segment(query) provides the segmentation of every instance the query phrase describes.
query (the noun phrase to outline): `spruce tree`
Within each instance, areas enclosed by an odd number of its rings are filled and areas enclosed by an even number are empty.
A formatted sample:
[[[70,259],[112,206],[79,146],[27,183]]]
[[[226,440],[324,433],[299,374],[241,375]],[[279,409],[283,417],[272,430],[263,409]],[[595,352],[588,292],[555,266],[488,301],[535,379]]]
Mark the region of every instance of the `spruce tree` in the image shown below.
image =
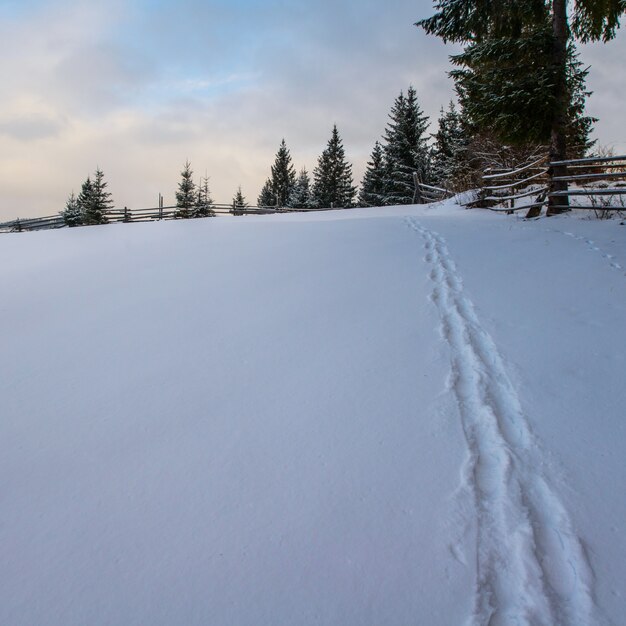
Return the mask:
[[[69,227],[79,226],[83,224],[83,214],[78,201],[74,193],[72,192],[67,201],[62,214],[65,224]]]
[[[242,210],[249,206],[248,205],[244,196],[242,192],[241,186],[239,186],[235,195],[232,201],[232,208],[231,210],[234,215],[244,215]]]
[[[386,173],[384,151],[379,141],[376,141],[362,181],[359,196],[359,204],[364,207],[383,206],[386,204],[385,186]]]
[[[273,191],[272,183],[271,179],[267,179],[265,183],[257,200],[257,207],[276,207],[276,197]]]
[[[83,219],[85,224],[92,225],[108,223],[106,211],[112,207],[113,203],[111,197],[111,193],[107,191],[107,183],[104,179],[104,173],[97,167],[93,181],[91,184],[91,191],[89,195],[89,199],[84,206]]]
[[[212,208],[213,202],[210,193],[208,181],[208,175],[201,178],[200,184],[197,187],[196,200],[190,216],[196,218],[201,217],[212,217],[216,215]]]
[[[276,207],[281,208],[287,206],[288,199],[295,184],[296,176],[290,153],[283,138],[276,155],[274,164],[271,168],[271,187],[276,200]]]
[[[288,207],[296,209],[302,209],[311,208],[311,188],[309,175],[306,168],[302,168],[299,173],[296,179],[295,185],[290,195],[288,202]]]
[[[181,177],[176,194],[176,204],[177,210],[175,213],[175,218],[190,218],[197,201],[197,197],[195,185],[193,181],[193,173],[189,162],[187,160],[181,173]]]
[[[312,192],[312,203],[319,208],[347,208],[352,206],[356,195],[356,189],[353,185],[352,166],[346,161],[344,147],[335,124],[326,148],[318,159],[318,163],[313,173],[314,182]]]
[[[429,150],[427,144],[427,138],[428,118],[423,113],[419,105],[415,89],[410,85],[405,98],[402,91],[396,100],[389,115],[390,120],[384,136],[385,144],[385,167],[386,171],[385,188],[386,203],[392,205],[412,204],[415,190],[414,175],[415,171],[423,182],[428,182],[430,177]]]

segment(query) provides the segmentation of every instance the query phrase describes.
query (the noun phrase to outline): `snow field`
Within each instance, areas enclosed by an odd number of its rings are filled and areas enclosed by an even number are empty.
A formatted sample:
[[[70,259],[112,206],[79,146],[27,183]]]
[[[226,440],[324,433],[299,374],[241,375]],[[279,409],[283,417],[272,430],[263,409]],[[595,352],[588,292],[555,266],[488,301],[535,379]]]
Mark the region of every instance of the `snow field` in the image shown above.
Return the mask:
[[[620,581],[626,579],[626,480],[623,370],[626,363],[626,227],[566,218],[528,222],[447,205],[90,228],[5,236],[0,241],[0,398],[0,623],[16,625],[195,624],[334,624],[525,625],[619,624],[626,607]]]

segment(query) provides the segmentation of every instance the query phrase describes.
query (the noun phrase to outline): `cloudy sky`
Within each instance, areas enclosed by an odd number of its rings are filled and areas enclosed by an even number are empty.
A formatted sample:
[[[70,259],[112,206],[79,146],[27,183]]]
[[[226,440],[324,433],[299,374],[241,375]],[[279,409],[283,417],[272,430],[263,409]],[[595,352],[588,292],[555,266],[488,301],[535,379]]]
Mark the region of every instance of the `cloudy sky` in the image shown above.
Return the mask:
[[[398,93],[415,84],[424,111],[434,119],[454,93],[447,75],[448,55],[456,50],[414,28],[413,22],[432,13],[430,0],[288,0],[0,0],[0,218],[57,213],[67,198],[98,165],[104,171],[117,206],[154,206],[159,192],[172,204],[181,168],[188,158],[197,176],[208,174],[215,202],[229,202],[239,184],[250,202],[255,202],[283,136],[297,166],[312,170],[336,122],[358,183],[373,144],[385,128],[387,112]],[[614,43],[584,47],[581,59],[593,67],[587,84],[596,92],[587,105],[590,113],[601,118],[596,133],[599,142],[626,152],[626,132],[623,111],[626,101],[626,34],[621,32]]]

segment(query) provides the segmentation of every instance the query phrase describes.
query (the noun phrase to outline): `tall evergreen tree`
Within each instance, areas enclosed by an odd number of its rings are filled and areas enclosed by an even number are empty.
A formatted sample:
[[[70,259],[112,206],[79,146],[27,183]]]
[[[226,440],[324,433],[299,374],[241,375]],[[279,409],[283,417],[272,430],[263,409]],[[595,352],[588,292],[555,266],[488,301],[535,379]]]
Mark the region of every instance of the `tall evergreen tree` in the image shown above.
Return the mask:
[[[175,218],[190,218],[197,200],[196,187],[193,178],[193,173],[189,162],[187,160],[181,173],[181,177],[176,194],[176,204],[177,210],[175,213]]]
[[[216,215],[212,208],[213,202],[210,193],[208,179],[208,175],[201,178],[200,184],[197,187],[196,201],[190,215],[195,218],[200,217],[211,217]]]
[[[62,213],[66,226],[73,227],[83,225],[83,213],[74,192],[72,192],[67,201],[64,209]]]
[[[376,141],[370,159],[367,163],[367,165],[361,185],[359,196],[359,204],[364,207],[383,206],[386,204],[385,185],[385,180],[388,178],[385,166],[385,157],[383,148],[378,140]]]
[[[262,207],[276,207],[276,197],[274,193],[271,179],[267,179],[265,183],[257,200],[257,206]]]
[[[303,209],[311,207],[311,191],[309,175],[306,168],[302,168],[297,176],[295,184],[288,201],[288,207],[296,209]]]
[[[290,153],[283,138],[275,158],[274,164],[271,168],[271,185],[273,193],[276,199],[276,206],[280,208],[287,206],[288,199],[295,184],[296,175]]]
[[[385,194],[387,204],[412,204],[414,195],[415,187],[413,175],[416,171],[423,182],[427,182],[430,176],[429,151],[427,144],[427,138],[428,118],[423,113],[419,105],[415,89],[410,85],[405,98],[402,91],[394,103],[389,115],[390,121],[384,134],[386,167]]]
[[[322,208],[346,208],[352,206],[356,195],[356,189],[353,185],[352,166],[346,161],[344,147],[335,124],[326,148],[318,159],[318,163],[313,173],[314,181],[312,192],[312,199],[314,206]]]

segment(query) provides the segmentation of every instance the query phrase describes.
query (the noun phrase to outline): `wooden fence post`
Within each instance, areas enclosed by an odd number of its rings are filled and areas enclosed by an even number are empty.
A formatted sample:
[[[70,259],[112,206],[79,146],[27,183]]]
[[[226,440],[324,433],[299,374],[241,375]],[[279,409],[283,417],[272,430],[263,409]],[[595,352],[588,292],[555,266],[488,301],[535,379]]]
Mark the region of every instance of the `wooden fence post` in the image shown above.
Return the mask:
[[[420,184],[420,180],[419,175],[416,170],[413,174],[414,185],[415,189],[413,201],[414,204],[423,204],[421,191]]]

